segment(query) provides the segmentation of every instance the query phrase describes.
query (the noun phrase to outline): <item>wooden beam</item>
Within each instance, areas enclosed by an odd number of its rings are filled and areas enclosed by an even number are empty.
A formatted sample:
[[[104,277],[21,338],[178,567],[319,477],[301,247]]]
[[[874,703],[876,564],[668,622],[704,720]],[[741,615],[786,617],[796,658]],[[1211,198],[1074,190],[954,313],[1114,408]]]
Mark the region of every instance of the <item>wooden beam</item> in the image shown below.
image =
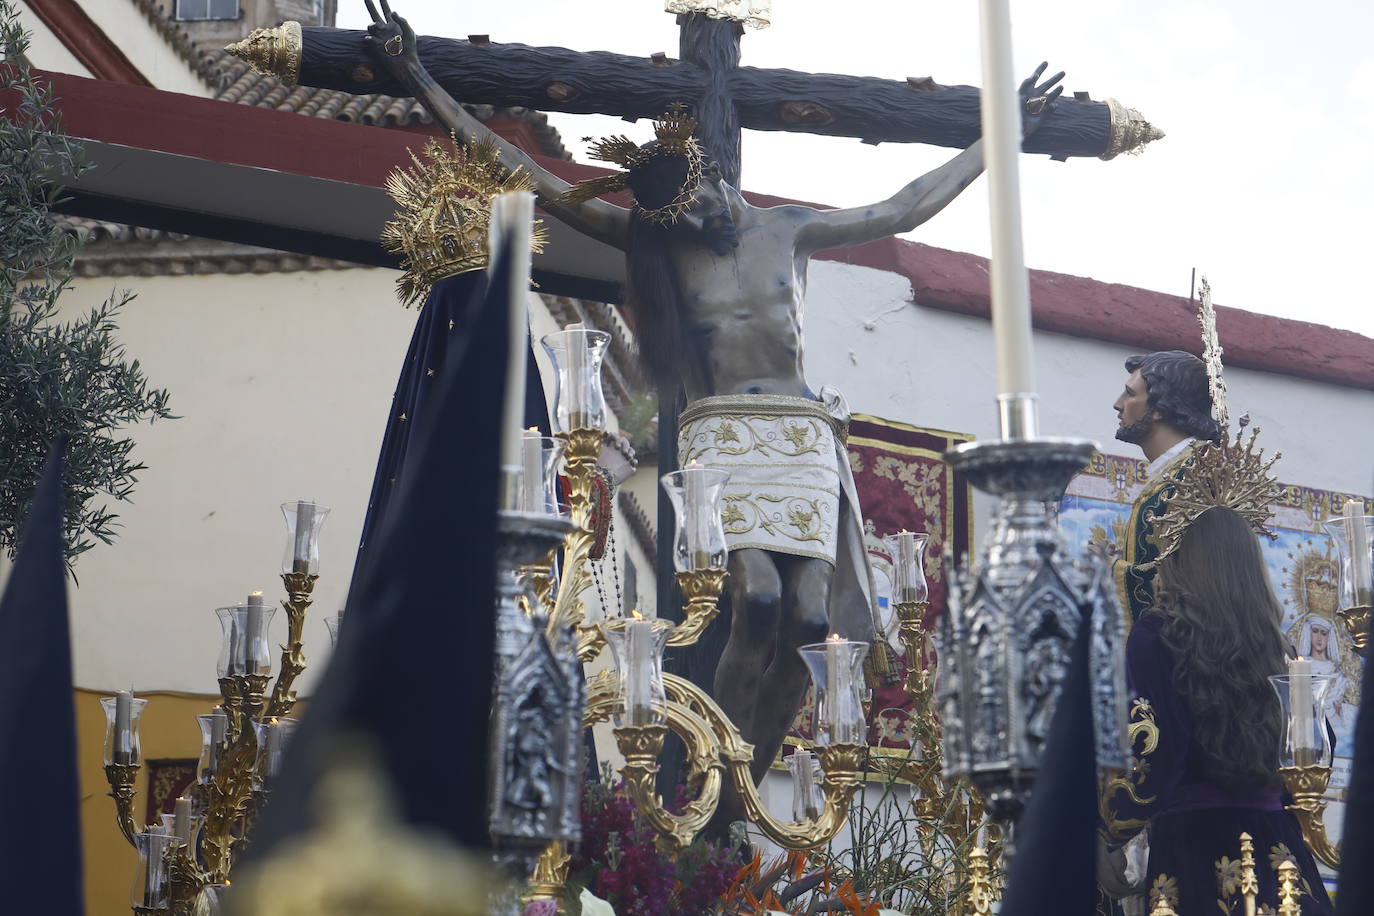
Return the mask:
[[[964,149],[980,136],[979,90],[973,87],[771,69],[740,67],[716,76],[726,82],[718,91],[703,67],[687,61],[511,44],[474,44],[462,40],[423,36],[417,42],[421,61],[435,80],[461,102],[551,111],[608,114],[633,119],[658,117],[675,101],[693,105],[705,97],[721,94],[734,100],[741,128],[855,137],[869,143],[914,142]],[[320,27],[302,28],[303,44],[300,84],[355,93],[408,94],[374,63],[364,32]],[[1027,142],[1025,151],[1058,157],[1097,157],[1107,151],[1111,137],[1111,114],[1105,102],[1071,101],[1063,103]]]

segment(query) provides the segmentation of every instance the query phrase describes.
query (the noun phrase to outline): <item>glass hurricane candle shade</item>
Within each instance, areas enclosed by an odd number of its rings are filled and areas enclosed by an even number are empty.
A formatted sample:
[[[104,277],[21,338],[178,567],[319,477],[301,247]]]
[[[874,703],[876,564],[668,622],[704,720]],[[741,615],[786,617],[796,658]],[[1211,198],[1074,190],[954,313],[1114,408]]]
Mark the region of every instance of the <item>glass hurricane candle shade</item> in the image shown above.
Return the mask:
[[[1324,712],[1329,694],[1336,680],[1335,675],[1321,674],[1291,674],[1285,675],[1272,675],[1269,679],[1279,698],[1282,710],[1282,725],[1279,766],[1284,767],[1317,765],[1330,766],[1332,757],[1332,748]]]
[[[803,646],[798,649],[810,672],[816,692],[815,736],[814,743],[819,746],[835,744],[864,745],[867,731],[863,710],[863,664],[870,647],[868,643],[833,638],[820,643]]]
[[[522,442],[521,505],[524,512],[551,515],[559,514],[556,483],[563,455],[564,441],[560,439],[527,434]]]
[[[1335,542],[1339,553],[1339,593],[1340,609],[1372,606],[1371,583],[1374,576],[1374,516],[1358,515],[1336,516],[1322,525]]]
[[[116,696],[99,698],[106,718],[106,725],[103,755],[105,765],[115,764],[136,766],[141,764],[141,746],[139,734],[139,724],[142,713],[148,704],[147,700],[133,697],[131,692],[122,692]]]
[[[151,828],[135,837],[139,860],[131,898],[134,907],[153,909],[166,909],[170,906],[169,887],[168,854],[172,848],[180,843],[179,839],[167,832],[160,825],[155,829]]]
[[[228,716],[220,707],[216,707],[214,712],[196,716],[201,735],[201,751],[197,769],[196,783],[204,785],[209,784],[217,773],[221,756],[225,750],[228,728]]]
[[[793,820],[799,822],[818,819],[824,808],[824,794],[821,787],[822,773],[819,761],[810,751],[799,749],[784,759],[792,776],[793,794],[792,812]]]
[[[556,433],[582,428],[605,429],[606,408],[601,381],[601,367],[610,339],[608,333],[582,328],[572,328],[543,336],[542,344],[555,369],[554,426]]]
[[[197,916],[221,916],[225,911],[225,894],[229,886],[228,884],[207,884],[202,888],[195,910]]]
[[[288,529],[288,536],[283,556],[282,573],[297,573],[318,575],[319,563],[319,532],[330,508],[310,501],[301,500],[283,503],[281,507]]]
[[[286,750],[297,724],[297,720],[283,717],[271,717],[253,722],[258,748],[254,766],[253,789],[259,791],[269,788],[280,771]]]
[[[265,605],[229,606],[216,609],[222,628],[223,640],[217,665],[218,677],[249,675],[269,675],[271,671],[271,645],[269,637],[270,623],[277,608]]]
[[[603,624],[612,651],[620,682],[621,711],[615,716],[615,726],[663,723],[666,700],[662,666],[663,651],[674,624],[665,620],[630,617],[611,620]]]
[[[331,642],[331,648],[336,648],[340,630],[345,612],[341,611],[336,615],[324,618],[324,622],[328,632]]]
[[[661,476],[661,483],[672,504],[677,523],[674,538],[674,565],[679,572],[726,568],[727,550],[722,512],[723,490],[729,479],[728,471],[693,465]]]
[[[892,599],[894,603],[916,603],[928,601],[929,592],[923,566],[924,552],[930,536],[925,533],[904,531],[897,534],[889,535],[883,540],[892,554],[893,572],[893,592]]]

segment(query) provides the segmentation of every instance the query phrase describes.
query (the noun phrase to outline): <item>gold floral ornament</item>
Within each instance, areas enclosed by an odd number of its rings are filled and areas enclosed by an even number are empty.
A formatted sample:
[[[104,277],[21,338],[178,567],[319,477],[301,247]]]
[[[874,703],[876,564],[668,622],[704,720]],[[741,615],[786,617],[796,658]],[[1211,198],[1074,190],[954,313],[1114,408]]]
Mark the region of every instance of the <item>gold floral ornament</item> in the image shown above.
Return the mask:
[[[674,103],[662,117],[654,122],[656,140],[642,147],[623,135],[602,138],[591,145],[588,152],[590,158],[622,166],[626,171],[577,182],[560,196],[564,202],[583,202],[604,194],[627,190],[629,175],[652,160],[668,157],[682,157],[686,163],[685,176],[675,195],[667,204],[654,208],[645,208],[636,203],[636,208],[643,218],[655,223],[666,224],[676,222],[692,205],[701,179],[704,155],[700,144],[694,135],[698,123],[681,103]]]
[[[512,171],[501,164],[497,147],[489,138],[461,145],[453,135],[451,147],[431,138],[423,148],[424,162],[410,150],[413,169],[399,168],[387,178],[387,191],[400,208],[383,229],[381,240],[386,250],[404,255],[402,276],[398,280],[398,295],[407,307],[422,301],[434,283],[451,276],[488,267],[487,243],[493,197],[512,191],[534,191],[536,185],[522,167]],[[531,237],[532,251],[542,253],[548,236],[541,220],[535,220]]]

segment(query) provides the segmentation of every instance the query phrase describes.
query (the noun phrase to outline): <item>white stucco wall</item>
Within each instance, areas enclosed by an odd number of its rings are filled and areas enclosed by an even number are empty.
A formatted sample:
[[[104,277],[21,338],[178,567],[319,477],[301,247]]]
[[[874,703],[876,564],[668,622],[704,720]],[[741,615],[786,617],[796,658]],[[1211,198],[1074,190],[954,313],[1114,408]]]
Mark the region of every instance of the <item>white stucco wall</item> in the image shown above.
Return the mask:
[[[118,505],[123,524],[117,543],[92,549],[77,562],[78,587],[71,591],[77,685],[214,692],[219,633],[215,607],[241,603],[252,589],[283,598],[279,571],[286,530],[278,504],[307,497],[332,508],[321,535],[321,572],[306,630],[306,659],[320,661],[327,653],[328,639],[322,618],[334,614],[343,603],[392,393],[416,315],[396,304],[391,271],[357,270],[233,276],[117,278],[139,294],[122,315],[120,338],[156,386],[171,389],[171,407],[182,419],[131,428],[137,459],[146,463],[131,504]],[[66,310],[77,309],[109,293],[112,280],[86,280],[64,296]],[[273,639],[285,639],[284,615],[273,621]],[[314,664],[302,683],[308,688],[320,666]]]
[[[196,74],[190,65],[177,54],[167,41],[129,0],[81,0],[80,7],[155,88],[203,97],[212,96],[212,90]],[[92,76],[27,7],[20,5],[20,21],[34,36],[29,55],[30,61],[38,68],[84,76]]]
[[[342,606],[390,397],[416,314],[395,304],[391,272],[361,269],[286,274],[86,280],[64,298],[69,309],[81,309],[119,285],[139,292],[121,319],[121,338],[155,385],[169,387],[172,407],[184,419],[135,428],[136,458],[147,463],[132,504],[118,506],[124,525],[116,545],[96,547],[78,562],[79,587],[72,591],[77,682],[82,687],[213,691],[219,638],[213,608],[240,601],[255,587],[276,595],[284,528],[276,505],[285,500],[310,497],[333,508],[322,537],[322,573],[307,626],[307,657],[322,662],[329,644],[322,620]],[[991,436],[995,433],[992,349],[987,321],[913,306],[907,281],[898,275],[830,262],[813,263],[806,326],[808,375],[813,385],[837,384],[855,410],[918,425]],[[1234,414],[1249,410],[1263,428],[1266,447],[1281,450],[1280,479],[1325,488],[1367,493],[1374,434],[1366,420],[1374,411],[1374,393],[1233,369],[1227,372]],[[1095,438],[1120,455],[1132,449],[1110,440],[1116,421],[1110,408],[1125,375],[1120,363],[1132,349],[1057,335],[1037,334],[1036,350],[1045,434]],[[652,600],[649,559],[640,555],[624,522],[618,539],[639,565],[641,598]],[[647,469],[629,484],[652,517],[655,504],[654,475]],[[978,502],[978,530],[986,530],[986,501]],[[538,314],[536,331],[552,327],[547,314]],[[315,663],[303,683],[307,689],[321,666]],[[274,639],[284,634],[284,620],[276,620]]]
[[[21,24],[30,34],[30,43],[27,57],[37,67],[50,71],[88,77],[92,75],[62,43],[52,31],[25,6],[19,5],[19,16]]]
[[[989,322],[985,320],[913,305],[909,281],[896,274],[820,260],[812,263],[805,330],[807,375],[813,389],[828,383],[841,388],[854,411],[922,426],[971,433],[982,439],[996,436],[995,371]],[[1275,470],[1281,481],[1368,494],[1374,465],[1374,393],[1244,369],[1226,369],[1232,417],[1248,412],[1263,431],[1263,447],[1284,453]],[[1057,334],[1035,333],[1035,353],[1043,434],[1095,439],[1110,453],[1139,457],[1138,449],[1113,439],[1117,419],[1111,407],[1125,381],[1124,359],[1139,349]]]

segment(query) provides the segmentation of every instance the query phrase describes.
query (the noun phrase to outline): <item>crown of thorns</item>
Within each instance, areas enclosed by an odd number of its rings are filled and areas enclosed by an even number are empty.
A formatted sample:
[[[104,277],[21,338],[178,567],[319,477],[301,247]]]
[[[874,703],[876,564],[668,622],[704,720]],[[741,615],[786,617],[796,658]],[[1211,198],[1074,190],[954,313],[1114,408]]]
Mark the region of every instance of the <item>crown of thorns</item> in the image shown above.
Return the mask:
[[[577,182],[559,197],[566,202],[581,202],[609,193],[628,189],[628,177],[637,169],[655,159],[672,156],[684,158],[688,167],[683,180],[671,201],[659,207],[648,208],[635,204],[644,219],[658,223],[675,223],[692,205],[701,179],[704,157],[701,145],[694,135],[698,123],[681,103],[674,103],[662,117],[653,122],[657,143],[641,146],[622,135],[603,138],[590,145],[589,158],[621,165],[626,171]]]

